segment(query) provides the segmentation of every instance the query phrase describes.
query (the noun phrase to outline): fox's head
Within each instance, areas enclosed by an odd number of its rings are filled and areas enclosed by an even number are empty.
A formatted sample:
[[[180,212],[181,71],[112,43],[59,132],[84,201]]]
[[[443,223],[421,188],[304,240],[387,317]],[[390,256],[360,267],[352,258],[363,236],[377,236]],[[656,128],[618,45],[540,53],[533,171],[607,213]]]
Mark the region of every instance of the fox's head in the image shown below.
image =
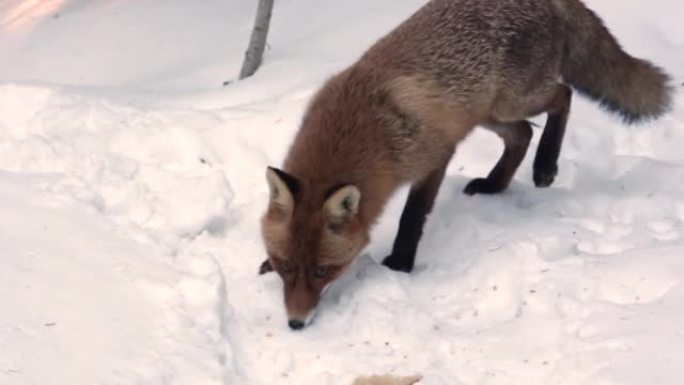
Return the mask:
[[[283,171],[269,167],[266,174],[270,192],[270,199],[268,209],[262,219],[262,232],[268,256],[262,267],[260,272],[276,271],[282,279],[284,288],[284,297],[290,328],[301,329],[310,322],[322,294],[329,285],[344,272],[368,242],[369,238],[367,226],[364,226],[359,214],[359,206],[362,198],[360,191],[356,186],[349,184],[334,186],[318,186],[317,184],[299,180]]]

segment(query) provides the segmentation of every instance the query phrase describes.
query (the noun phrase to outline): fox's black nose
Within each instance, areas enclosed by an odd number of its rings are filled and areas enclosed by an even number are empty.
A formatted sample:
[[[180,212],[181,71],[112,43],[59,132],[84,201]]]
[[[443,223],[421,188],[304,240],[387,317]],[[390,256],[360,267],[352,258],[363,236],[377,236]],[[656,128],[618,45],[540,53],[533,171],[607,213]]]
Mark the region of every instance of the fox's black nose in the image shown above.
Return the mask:
[[[303,328],[304,328],[305,324],[304,322],[299,320],[293,319],[294,320],[289,320],[288,324],[291,329],[295,330],[299,330]]]

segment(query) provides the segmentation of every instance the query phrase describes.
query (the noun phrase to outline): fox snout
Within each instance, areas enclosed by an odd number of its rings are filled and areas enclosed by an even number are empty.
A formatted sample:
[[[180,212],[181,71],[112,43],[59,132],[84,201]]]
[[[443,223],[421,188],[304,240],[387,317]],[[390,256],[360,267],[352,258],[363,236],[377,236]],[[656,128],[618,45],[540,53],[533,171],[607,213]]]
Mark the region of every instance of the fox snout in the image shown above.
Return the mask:
[[[291,319],[290,321],[289,319],[288,325],[291,329],[295,330],[299,330],[303,328],[306,326],[305,322],[302,321],[297,319]]]
[[[304,328],[310,324],[314,317],[315,313],[315,309],[313,309],[304,317],[290,317],[288,321],[288,326],[293,330],[300,330]]]
[[[284,300],[288,318],[288,326],[293,330],[299,330],[309,325],[314,317],[316,309],[321,297],[322,291],[320,288],[310,284],[304,277],[300,277],[301,279],[289,282],[285,281]]]
[[[291,274],[295,269],[291,263],[267,259],[260,265],[259,274],[265,274],[276,271],[281,275],[283,285],[284,301],[288,319],[288,326],[293,330],[300,330],[309,325],[315,316],[317,306],[321,298],[343,270],[327,267],[318,267],[314,271],[312,280],[311,274],[307,274],[307,268],[300,273]]]
[[[285,292],[286,299],[285,300],[288,316],[288,326],[293,330],[300,330],[309,325],[315,317],[318,303],[333,282],[331,281],[319,290],[314,287],[313,292],[295,294],[291,293],[289,295],[292,296],[288,299],[288,291]]]

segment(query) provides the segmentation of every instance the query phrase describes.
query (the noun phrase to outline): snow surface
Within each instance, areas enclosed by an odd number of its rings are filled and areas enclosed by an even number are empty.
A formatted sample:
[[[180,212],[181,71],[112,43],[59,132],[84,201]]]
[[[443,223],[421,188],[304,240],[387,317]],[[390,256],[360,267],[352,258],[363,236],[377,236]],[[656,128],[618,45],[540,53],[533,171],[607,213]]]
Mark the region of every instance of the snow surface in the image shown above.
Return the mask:
[[[672,114],[648,125],[626,127],[585,100],[575,98],[557,180],[552,189],[535,189],[531,181],[531,150],[509,191],[497,196],[466,197],[460,192],[469,178],[486,174],[498,157],[502,146],[493,135],[478,132],[461,145],[450,167],[420,249],[415,272],[409,275],[393,272],[377,264],[390,249],[406,190],[391,200],[369,246],[353,269],[326,295],[314,324],[298,334],[287,329],[279,277],[255,275],[264,255],[257,223],[267,200],[264,167],[279,164],[295,132],[306,102],[324,79],[354,61],[366,47],[424,3],[419,0],[277,0],[265,64],[254,78],[220,87],[237,74],[257,3],[252,0],[5,0],[0,3],[0,317],[0,385],[146,384],[348,385],[359,374],[423,375],[422,385],[519,384],[681,384],[684,347],[684,97],[677,97]],[[629,51],[666,67],[679,91],[684,80],[684,6],[677,0],[661,0],[656,8],[637,0],[589,0]]]

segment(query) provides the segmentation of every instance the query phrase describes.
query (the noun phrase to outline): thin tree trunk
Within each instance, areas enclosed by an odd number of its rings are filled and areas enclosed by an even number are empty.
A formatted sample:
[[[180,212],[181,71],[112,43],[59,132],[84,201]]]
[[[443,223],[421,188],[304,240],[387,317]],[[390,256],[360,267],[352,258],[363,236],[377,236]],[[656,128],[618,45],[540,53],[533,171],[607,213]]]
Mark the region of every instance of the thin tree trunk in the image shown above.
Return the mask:
[[[245,59],[240,74],[240,80],[253,75],[261,64],[266,44],[274,0],[259,0],[256,18],[253,31],[252,32],[248,48],[245,54]]]

